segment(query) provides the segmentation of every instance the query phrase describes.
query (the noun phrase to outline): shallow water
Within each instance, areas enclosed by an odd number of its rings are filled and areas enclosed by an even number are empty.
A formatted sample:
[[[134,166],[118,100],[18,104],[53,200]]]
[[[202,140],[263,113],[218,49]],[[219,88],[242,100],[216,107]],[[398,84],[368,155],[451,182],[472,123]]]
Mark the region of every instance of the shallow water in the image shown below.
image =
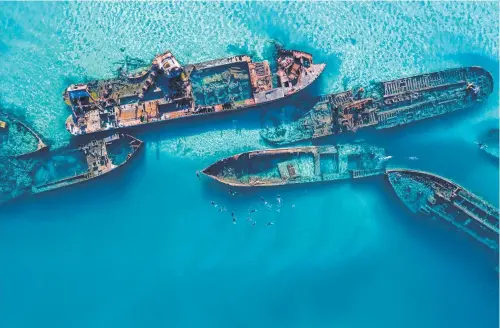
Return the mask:
[[[199,181],[194,173],[220,158],[248,150],[269,147],[259,138],[260,121],[271,107],[307,107],[312,96],[385,79],[464,65],[479,65],[491,71],[498,86],[498,3],[301,3],[51,3],[37,3],[2,3],[0,7],[0,84],[1,106],[26,117],[50,143],[59,147],[71,141],[62,123],[69,114],[60,94],[68,84],[92,78],[110,77],[127,55],[149,62],[155,54],[170,48],[183,65],[247,52],[262,60],[272,54],[272,40],[313,53],[317,62],[327,62],[327,69],[318,82],[300,94],[272,106],[223,117],[172,123],[135,133],[146,142],[145,151],[122,170],[98,181],[6,205],[0,211],[0,327],[201,327],[360,327],[365,326],[404,327],[498,327],[498,280],[496,256],[454,229],[413,216],[401,205],[383,176],[360,181],[241,191],[231,197],[227,188],[208,180]],[[318,145],[360,139],[386,148],[394,166],[406,166],[434,172],[452,179],[498,206],[498,164],[474,144],[482,132],[498,125],[498,91],[494,92],[486,104],[462,113],[385,131],[372,131],[315,141]],[[246,220],[249,208],[256,208],[254,227]],[[209,201],[228,209],[221,213]],[[235,225],[231,222],[231,210],[238,217]],[[276,193],[284,200],[278,209]]]

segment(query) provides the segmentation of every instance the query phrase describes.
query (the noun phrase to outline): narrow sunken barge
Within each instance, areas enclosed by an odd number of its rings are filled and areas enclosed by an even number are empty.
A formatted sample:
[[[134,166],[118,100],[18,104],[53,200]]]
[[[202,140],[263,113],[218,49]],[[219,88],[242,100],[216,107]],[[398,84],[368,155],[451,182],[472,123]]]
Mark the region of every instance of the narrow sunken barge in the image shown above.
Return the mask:
[[[386,161],[385,149],[368,145],[354,144],[345,144],[334,146],[315,146],[260,150],[242,153],[218,161],[202,171],[206,175],[216,180],[229,185],[241,187],[271,186],[329,181],[365,177],[384,173]]]
[[[116,79],[95,81],[85,84],[70,85],[63,94],[65,102],[72,108],[72,113],[66,122],[66,128],[72,135],[79,135],[184,118],[239,110],[267,103],[290,96],[311,84],[324,70],[325,64],[314,64],[312,55],[301,51],[278,49],[277,64],[277,72],[273,75],[268,61],[254,62],[248,55],[243,55],[182,66],[170,51],[157,56],[150,67],[134,75],[122,76]]]
[[[362,128],[373,127],[377,129],[385,129],[441,115],[470,107],[485,100],[491,93],[493,89],[493,79],[489,72],[480,67],[464,67],[371,84],[368,87],[322,96],[312,109],[304,114],[299,118],[290,122],[280,119],[273,120],[266,123],[260,135],[269,142],[275,144],[284,144],[348,132],[354,132]]]
[[[25,156],[39,152],[48,148],[41,138],[37,133],[21,120],[6,114],[0,113],[0,157],[6,156],[15,157]]]
[[[33,173],[34,180],[34,184],[31,190],[33,194],[49,191],[60,188],[88,181],[100,177],[113,171],[127,163],[138,151],[142,147],[143,142],[129,135],[121,134],[115,134],[102,139],[93,140],[75,150],[65,150],[58,153],[56,152],[51,156],[37,165]]]
[[[430,173],[420,171],[400,169],[392,169],[387,171],[387,176],[390,183],[397,195],[412,212],[425,216],[440,219],[452,224],[464,232],[470,235],[490,248],[498,251],[499,225],[499,210],[469,191],[451,181]]]

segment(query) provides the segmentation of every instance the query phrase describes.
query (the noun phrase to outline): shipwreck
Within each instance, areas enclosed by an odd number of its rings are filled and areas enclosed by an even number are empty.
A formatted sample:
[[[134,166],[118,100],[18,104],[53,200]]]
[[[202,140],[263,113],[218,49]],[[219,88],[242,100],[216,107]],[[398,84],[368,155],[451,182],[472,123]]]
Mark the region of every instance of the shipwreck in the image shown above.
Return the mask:
[[[123,75],[115,79],[94,81],[86,84],[71,85],[65,90],[63,97],[66,103],[71,107],[72,113],[66,121],[66,128],[72,135],[79,135],[192,117],[240,110],[272,102],[294,94],[311,84],[324,70],[325,64],[314,64],[312,55],[304,52],[279,48],[276,63],[277,70],[273,75],[269,61],[253,62],[250,56],[242,55],[183,66],[170,51],[157,55],[150,67],[129,75]]]
[[[45,150],[48,148],[39,135],[23,121],[10,115],[0,113],[0,157],[21,157]]]
[[[423,216],[439,219],[458,228],[491,249],[498,251],[499,233],[499,211],[487,202],[466,189],[458,185],[452,181],[430,173],[420,171],[401,169],[392,169],[387,171],[387,176],[390,183],[397,195],[410,210]]]
[[[24,196],[46,192],[86,182],[103,176],[121,167],[130,161],[134,156],[142,148],[143,142],[131,136],[123,134],[115,134],[108,137],[91,141],[76,148],[68,147],[48,152],[41,156],[21,158],[9,158],[5,161],[0,161],[2,179],[0,181],[0,203]]]
[[[348,132],[355,132],[360,129],[365,128],[385,129],[418,121],[442,115],[462,109],[469,108],[485,100],[493,90],[493,79],[489,72],[480,67],[464,67],[425,74],[372,84],[366,87],[328,95],[321,96],[311,110],[306,112],[298,118],[290,121],[280,118],[273,119],[265,122],[261,135],[264,139],[273,144],[285,144]]]
[[[390,157],[385,156],[385,149],[373,146],[360,144],[345,144],[333,146],[314,146],[259,150],[242,153],[218,161],[202,171],[205,175],[218,181],[232,186],[245,187],[257,187],[330,181],[366,177],[385,173],[386,160]]]

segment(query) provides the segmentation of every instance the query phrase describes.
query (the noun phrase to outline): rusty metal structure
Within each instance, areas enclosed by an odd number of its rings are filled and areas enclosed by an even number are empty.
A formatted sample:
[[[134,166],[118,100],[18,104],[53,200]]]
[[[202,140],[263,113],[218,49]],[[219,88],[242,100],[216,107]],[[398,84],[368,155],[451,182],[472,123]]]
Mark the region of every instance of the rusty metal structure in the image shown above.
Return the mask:
[[[464,67],[408,77],[384,82],[374,83],[366,87],[328,95],[321,96],[313,108],[297,119],[290,122],[279,120],[275,122],[266,122],[261,134],[264,139],[271,143],[281,145],[309,139],[349,132],[355,132],[360,129],[372,127],[376,129],[384,129],[406,124],[442,115],[462,109],[469,108],[485,100],[493,90],[493,79],[489,72],[479,67]]]
[[[72,113],[66,121],[66,128],[72,135],[80,135],[197,116],[235,111],[275,101],[291,95],[305,88],[318,78],[326,64],[314,64],[312,55],[304,52],[287,50],[278,48],[276,62],[277,72],[273,75],[268,61],[254,62],[248,55],[243,55],[182,66],[170,51],[157,55],[150,66],[134,74],[122,75],[115,79],[94,81],[84,84],[71,85],[65,90],[63,97],[66,103],[71,107]]]
[[[460,186],[452,181],[430,173],[420,171],[403,169],[392,169],[387,171],[386,176],[397,195],[412,212],[428,217],[441,220],[456,227],[490,248],[498,251],[499,235],[499,211],[487,202],[466,189]]]
[[[388,159],[383,148],[360,144],[343,144],[334,146],[314,146],[259,150],[242,153],[218,161],[202,171],[206,175],[220,182],[233,186],[244,187],[258,187],[305,183],[321,182],[366,177],[385,173],[386,164]]]
[[[0,204],[19,197],[46,192],[92,180],[105,175],[121,167],[130,161],[135,154],[141,149],[143,142],[129,135],[121,134],[115,134],[105,138],[93,140],[76,148],[72,147],[63,148],[35,156],[28,156],[20,158],[4,158],[0,163],[1,172],[0,187]]]

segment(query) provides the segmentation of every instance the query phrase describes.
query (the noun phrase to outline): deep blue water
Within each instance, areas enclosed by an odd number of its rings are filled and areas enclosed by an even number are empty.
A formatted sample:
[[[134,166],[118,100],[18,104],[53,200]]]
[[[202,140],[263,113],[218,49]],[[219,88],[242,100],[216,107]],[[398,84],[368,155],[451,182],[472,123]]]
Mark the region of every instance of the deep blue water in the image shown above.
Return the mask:
[[[215,181],[199,180],[194,173],[220,158],[251,149],[268,147],[259,137],[260,121],[270,107],[217,118],[175,123],[136,132],[147,143],[144,152],[121,171],[97,181],[10,204],[0,208],[0,327],[449,327],[498,327],[498,279],[496,255],[453,229],[412,215],[402,206],[382,176],[360,181],[241,191],[235,197]],[[170,48],[182,63],[192,63],[247,52],[261,59],[270,56],[273,40],[314,53],[316,60],[328,63],[323,78],[304,92],[272,107],[307,107],[312,96],[378,80],[465,65],[480,65],[491,71],[498,87],[498,3],[389,3],[160,3],[44,3],[0,3],[0,105],[22,114],[56,147],[71,141],[62,124],[69,113],[60,96],[66,85],[83,79],[109,77],[127,54],[148,61],[157,53]],[[314,142],[325,143],[364,140],[386,148],[396,166],[408,166],[434,172],[452,179],[498,206],[498,164],[473,143],[483,131],[498,125],[498,91],[494,92],[487,103],[463,113],[386,131],[370,131]],[[254,228],[246,220],[248,208],[257,208]],[[229,210],[221,214],[209,204],[211,199]],[[261,205],[260,196],[274,205],[270,210]],[[276,194],[280,193],[283,204],[277,213]],[[232,224],[230,210],[238,217],[236,225]],[[416,155],[418,162],[405,159]]]

